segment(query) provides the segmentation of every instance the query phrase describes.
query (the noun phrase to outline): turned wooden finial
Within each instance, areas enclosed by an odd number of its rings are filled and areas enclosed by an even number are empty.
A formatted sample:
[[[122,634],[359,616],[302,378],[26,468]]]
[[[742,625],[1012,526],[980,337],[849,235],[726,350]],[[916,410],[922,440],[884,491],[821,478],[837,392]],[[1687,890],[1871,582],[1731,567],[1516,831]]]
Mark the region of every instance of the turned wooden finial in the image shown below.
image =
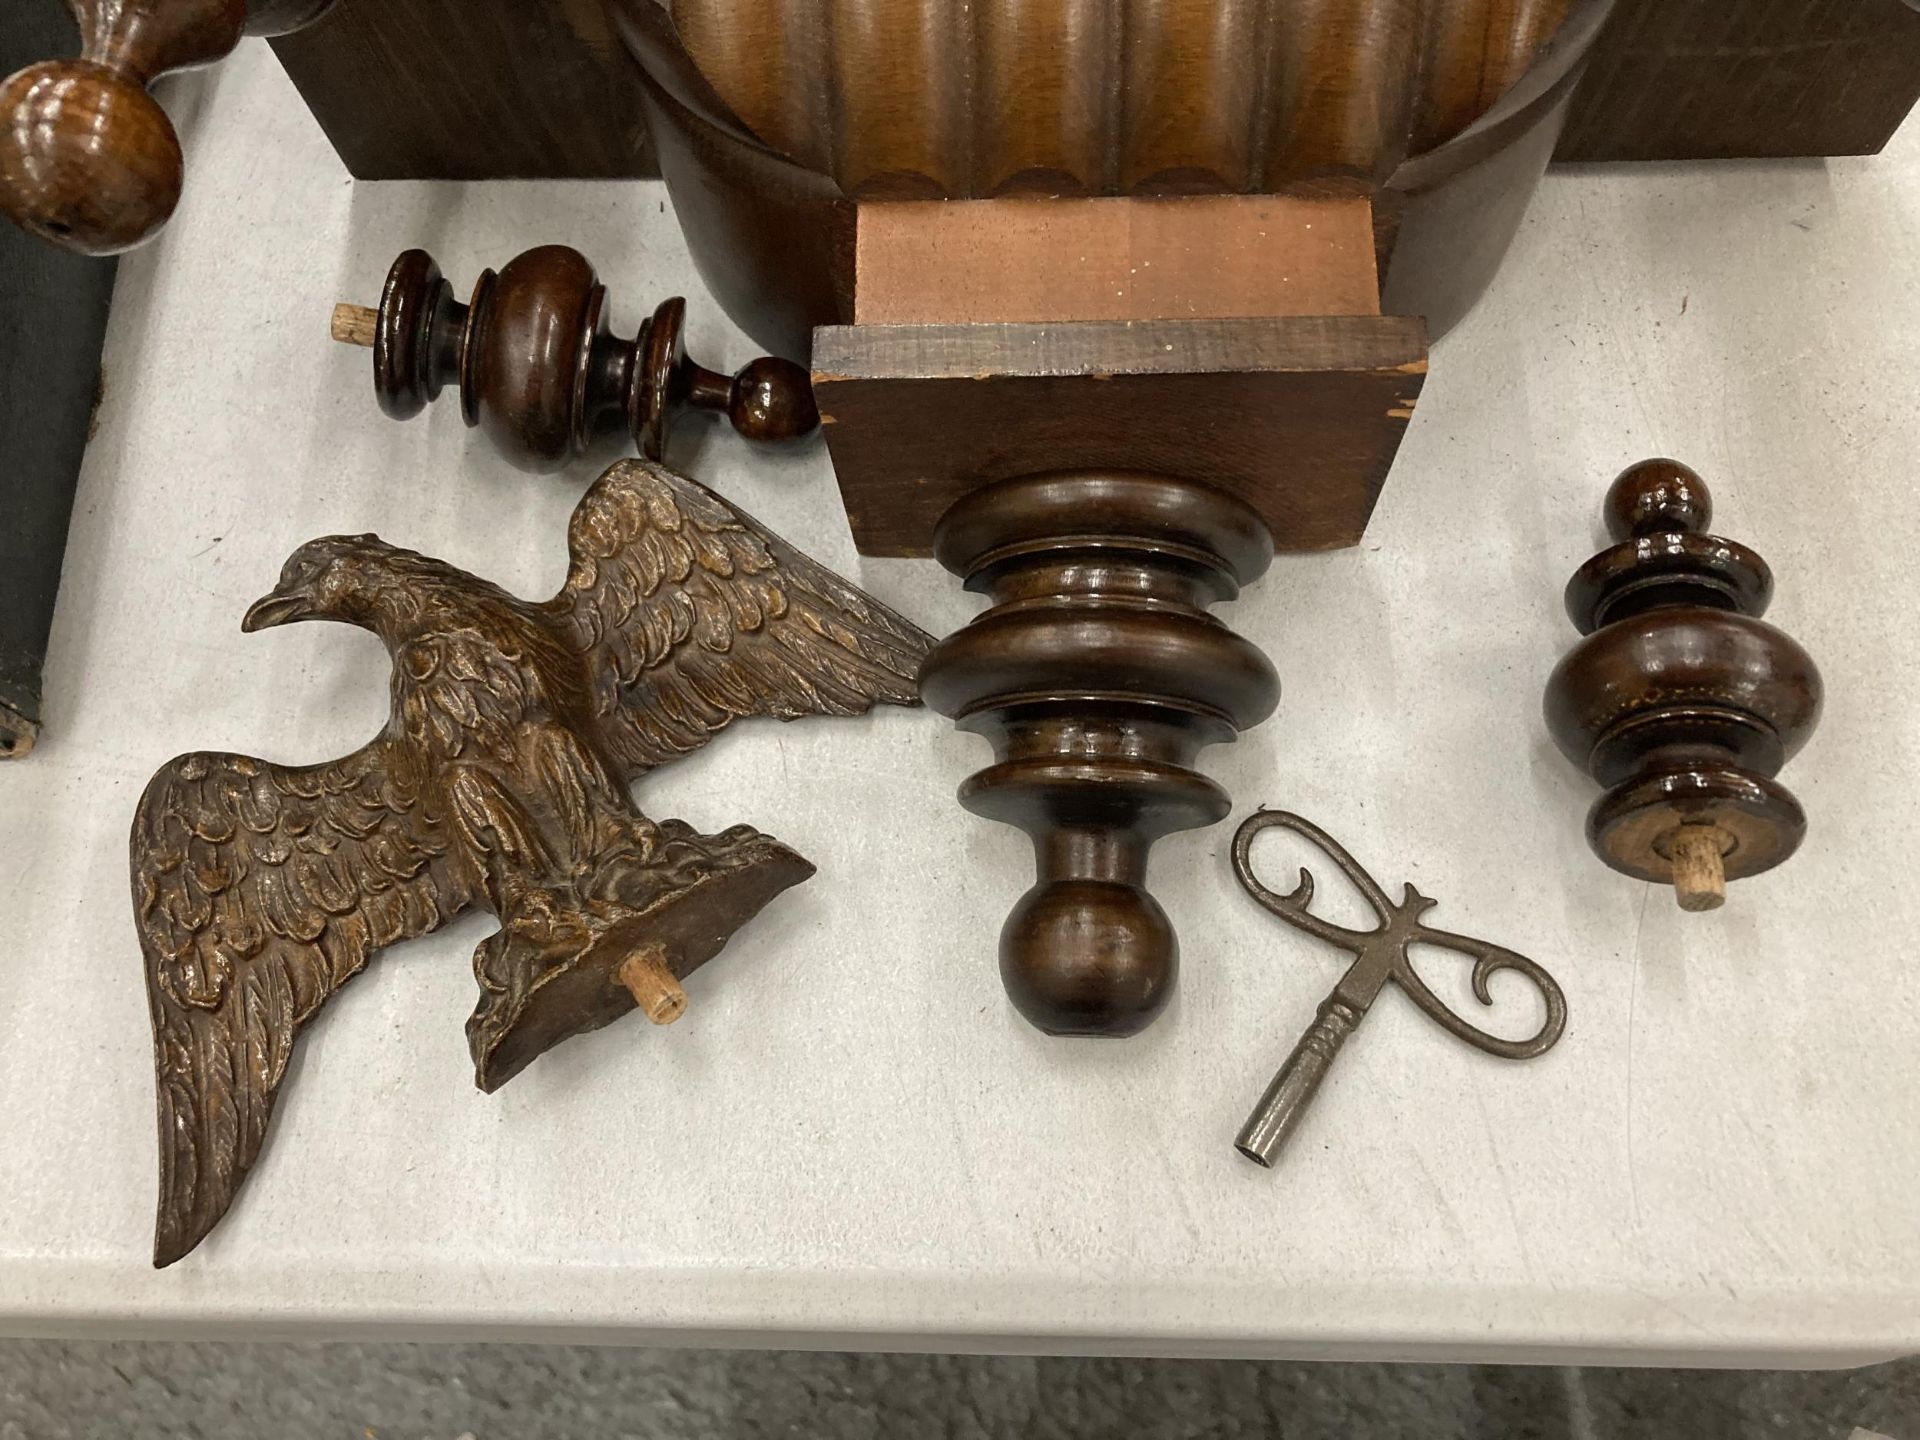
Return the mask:
[[[244,33],[277,34],[308,24],[329,8],[330,0],[69,0],[83,41],[79,58],[39,62],[0,82],[0,210],[28,231],[69,250],[100,255],[119,253],[146,241],[165,224],[178,204],[183,181],[183,157],[174,126],[146,88],[162,74],[217,62],[233,50]]]
[[[1603,861],[1626,874],[1672,885],[1681,909],[1705,912],[1724,903],[1726,883],[1769,870],[1789,857],[1803,838],[1806,820],[1798,801],[1773,777],[1814,731],[1823,692],[1815,663],[1793,639],[1760,619],[1772,596],[1772,575],[1761,557],[1737,542],[1706,533],[1712,521],[1712,496],[1697,474],[1672,460],[1648,460],[1626,470],[1608,491],[1604,514],[1613,545],[1580,567],[1566,589],[1566,609],[1586,638],[1559,663],[1546,688],[1546,722],[1562,752],[1608,788],[1588,816],[1588,839]]]
[[[468,303],[461,304],[431,256],[419,249],[404,252],[389,271],[378,310],[356,305],[336,305],[330,327],[335,341],[372,348],[376,396],[383,410],[396,420],[414,417],[450,383],[456,383],[467,424],[480,427],[512,463],[535,472],[556,469],[580,453],[600,434],[624,426],[643,455],[660,461],[673,420],[689,409],[723,412],[737,432],[754,441],[782,441],[810,433],[820,422],[808,373],[787,360],[761,356],[730,378],[706,369],[687,357],[683,341],[685,300],[674,296],[660,305],[631,342],[610,334],[606,292],[585,256],[566,246],[544,246],[522,253],[499,271],[483,271]]]
[[[921,667],[924,703],[993,743],[998,763],[970,778],[959,793],[966,809],[1026,830],[1036,849],[1036,882],[1016,904],[1000,935],[1000,970],[1010,999],[1027,1019],[1050,1034],[1128,1036],[1149,1024],[1170,999],[1179,957],[1174,926],[1146,887],[1149,850],[1166,834],[1216,823],[1230,810],[1226,792],[1192,767],[1198,751],[1262,722],[1278,705],[1279,680],[1264,654],[1206,613],[1264,572],[1273,554],[1271,535],[1256,513],[1239,500],[1201,484],[1148,473],[1074,471],[1004,480],[976,490],[952,506],[936,532],[936,556],[995,605],[935,647]]]

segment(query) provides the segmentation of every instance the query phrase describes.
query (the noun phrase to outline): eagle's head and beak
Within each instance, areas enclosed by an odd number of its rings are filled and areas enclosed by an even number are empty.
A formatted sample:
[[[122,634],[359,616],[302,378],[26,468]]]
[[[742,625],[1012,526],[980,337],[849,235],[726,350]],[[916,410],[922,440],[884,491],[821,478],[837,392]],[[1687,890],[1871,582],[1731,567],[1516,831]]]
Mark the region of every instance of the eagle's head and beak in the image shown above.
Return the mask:
[[[285,563],[277,586],[248,609],[240,627],[248,633],[301,620],[333,620],[364,624],[355,601],[367,591],[367,567],[390,549],[374,535],[326,537],[303,544]]]

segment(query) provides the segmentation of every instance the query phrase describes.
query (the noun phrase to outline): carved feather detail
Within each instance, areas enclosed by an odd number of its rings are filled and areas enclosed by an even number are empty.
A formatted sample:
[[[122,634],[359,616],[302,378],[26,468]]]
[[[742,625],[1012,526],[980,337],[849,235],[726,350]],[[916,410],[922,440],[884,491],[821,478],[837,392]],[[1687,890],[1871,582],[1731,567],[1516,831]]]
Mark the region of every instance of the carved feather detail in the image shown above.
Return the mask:
[[[735,719],[758,714],[788,720],[810,715],[855,715],[877,703],[916,704],[917,670],[930,639],[920,631],[697,485],[647,461],[616,464],[582,499],[571,524],[572,573],[547,610],[589,657],[594,706],[608,748],[633,775],[690,753]]]
[[[612,467],[583,497],[571,523],[571,574],[555,599],[533,605],[441,562],[362,535],[310,541],[287,562],[278,587],[249,612],[248,628],[296,619],[345,620],[380,634],[393,659],[392,710],[384,733],[352,756],[295,769],[233,754],[186,754],[161,767],[140,801],[131,836],[132,887],[154,1030],[161,1167],[154,1263],[168,1265],[194,1247],[226,1211],[260,1150],[297,1035],[381,947],[431,932],[474,903],[503,918],[475,961],[485,980],[476,1071],[490,1089],[549,1044],[617,1017],[617,984],[580,982],[584,1014],[537,1014],[527,1036],[513,1030],[546,979],[589,961],[615,963],[648,935],[633,927],[681,894],[738,896],[735,909],[654,939],[700,938],[697,965],[770,896],[811,872],[803,858],[745,828],[701,838],[676,821],[657,827],[634,809],[625,781],[696,749],[738,717],[860,714],[876,703],[917,704],[916,674],[931,638],[693,483],[646,461]]]
[[[192,1248],[224,1213],[258,1153],[296,1035],[332,994],[362,969],[376,949],[437,929],[471,899],[444,825],[428,810],[423,792],[404,785],[406,767],[389,764],[393,743],[383,739],[331,764],[292,770],[234,754],[189,754],[157,772],[140,801],[133,830],[134,909],[145,956],[155,1041],[161,1175],[154,1264],[168,1265]]]

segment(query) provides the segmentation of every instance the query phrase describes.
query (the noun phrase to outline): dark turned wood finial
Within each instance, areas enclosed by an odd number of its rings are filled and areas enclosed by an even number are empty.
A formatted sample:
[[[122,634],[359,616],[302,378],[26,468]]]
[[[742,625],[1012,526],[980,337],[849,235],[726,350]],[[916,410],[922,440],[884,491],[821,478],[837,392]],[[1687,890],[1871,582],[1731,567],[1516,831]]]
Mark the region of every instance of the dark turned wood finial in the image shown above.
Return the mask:
[[[1677,462],[1657,458],[1632,466],[1614,481],[1603,510],[1613,545],[1581,566],[1566,589],[1566,610],[1586,638],[1558,664],[1547,686],[1545,712],[1548,726],[1561,751],[1607,788],[1587,817],[1588,840],[1605,863],[1631,876],[1674,886],[1682,909],[1709,910],[1723,903],[1725,882],[1761,873],[1788,859],[1804,836],[1807,821],[1798,801],[1773,777],[1814,731],[1823,690],[1815,663],[1794,640],[1760,619],[1772,596],[1772,575],[1761,557],[1740,543],[1706,533],[1712,519],[1712,496],[1697,474]]]
[[[660,461],[672,422],[688,409],[724,412],[736,431],[754,441],[779,441],[806,435],[820,423],[809,374],[788,360],[761,356],[730,378],[689,360],[682,341],[686,301],[676,296],[662,303],[631,342],[611,335],[606,290],[584,255],[557,244],[526,251],[497,272],[483,271],[467,304],[460,303],[432,257],[420,249],[405,251],[389,271],[378,310],[342,304],[333,312],[334,339],[373,348],[374,386],[381,409],[395,419],[411,418],[455,382],[468,426],[479,426],[512,463],[535,472],[559,468],[601,434],[624,425],[643,454]]]
[[[1034,840],[1038,881],[1015,906],[1001,933],[999,966],[1009,995],[1026,1018],[1049,1033],[1124,1037],[1148,1025],[1169,999],[1177,968],[1178,940],[1166,914],[1145,888],[1149,849],[1165,834],[1216,823],[1230,811],[1226,792],[1191,767],[1198,749],[1262,722],[1277,705],[1280,683],[1264,654],[1205,613],[1265,571],[1274,550],[1268,529],[1246,504],[1206,486],[1151,474],[1078,471],[1010,479],[976,490],[955,504],[938,527],[935,552],[941,562],[994,606],[934,648],[920,674],[924,703],[993,742],[998,762],[965,782],[959,796],[968,810],[1023,828]]]
[[[327,10],[333,0],[69,0],[83,40],[79,58],[36,63],[0,82],[0,210],[28,231],[70,250],[99,255],[123,252],[147,240],[167,222],[179,201],[183,179],[183,156],[173,125],[146,88],[162,74],[217,62],[231,52],[245,33],[280,34],[308,24]]]

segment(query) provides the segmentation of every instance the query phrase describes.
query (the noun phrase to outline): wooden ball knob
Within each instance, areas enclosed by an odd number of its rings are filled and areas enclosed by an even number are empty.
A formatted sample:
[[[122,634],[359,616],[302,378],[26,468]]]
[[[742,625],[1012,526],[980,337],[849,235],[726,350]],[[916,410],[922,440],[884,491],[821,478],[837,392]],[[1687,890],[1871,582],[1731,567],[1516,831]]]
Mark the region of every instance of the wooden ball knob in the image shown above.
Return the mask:
[[[1607,788],[1587,817],[1588,841],[1605,862],[1624,873],[1674,886],[1681,908],[1704,911],[1722,903],[1725,883],[1769,870],[1791,856],[1805,834],[1806,820],[1798,801],[1773,777],[1810,736],[1818,723],[1822,689],[1817,667],[1797,642],[1759,618],[1772,598],[1772,576],[1763,559],[1742,544],[1704,532],[1712,517],[1711,495],[1695,473],[1673,461],[1654,460],[1632,467],[1612,484],[1603,512],[1615,544],[1583,564],[1566,587],[1566,609],[1586,638],[1556,666],[1546,692],[1547,725],[1561,751]]]
[[[1675,460],[1655,458],[1632,465],[1613,481],[1603,503],[1603,514],[1609,536],[1616,542],[1665,533],[1704,533],[1712,523],[1711,493],[1697,472]]]
[[[630,342],[611,334],[606,290],[585,257],[567,246],[546,246],[527,251],[498,271],[484,271],[467,302],[462,304],[430,255],[419,249],[403,253],[391,267],[378,308],[336,306],[331,327],[335,340],[372,347],[376,398],[387,415],[400,420],[417,414],[449,384],[457,386],[464,419],[483,430],[501,453],[524,470],[546,471],[560,468],[606,432],[624,427],[645,456],[661,460],[673,422],[690,409],[724,413],[742,436],[763,442],[799,438],[817,428],[819,418],[808,373],[789,361],[763,356],[729,378],[689,360],[683,344],[685,301],[677,296],[662,303]]]
[[[1016,905],[1002,929],[999,959],[1004,989],[1020,1014],[1049,1034],[1121,1038],[1137,1033],[1157,1017],[1170,999],[1177,977],[1179,951],[1176,933],[1164,910],[1144,887],[1101,880],[1062,878],[1037,883]]]
[[[86,61],[49,61],[27,68],[0,84],[0,209],[25,230],[64,248],[96,256],[121,253],[151,238],[173,214],[183,183],[183,156],[171,122],[139,81]]]
[[[101,255],[123,252],[149,239],[171,218],[184,183],[181,148],[172,123],[146,88],[162,74],[215,62],[230,53],[251,24],[270,32],[311,22],[332,0],[264,0],[251,7],[243,0],[70,0],[83,39],[80,58],[36,63],[0,82],[0,210],[28,231],[70,250]]]
[[[731,426],[744,437],[754,441],[775,442],[804,437],[820,424],[809,373],[784,357],[762,356],[741,369],[731,381],[727,410]]]

